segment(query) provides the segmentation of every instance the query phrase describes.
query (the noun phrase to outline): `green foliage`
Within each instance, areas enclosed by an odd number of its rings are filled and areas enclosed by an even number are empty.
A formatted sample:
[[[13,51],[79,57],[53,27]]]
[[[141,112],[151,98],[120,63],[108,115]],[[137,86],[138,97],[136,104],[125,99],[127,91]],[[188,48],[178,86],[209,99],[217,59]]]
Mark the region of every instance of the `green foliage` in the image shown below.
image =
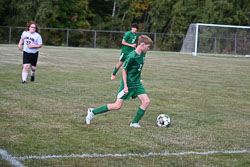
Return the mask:
[[[139,25],[139,31],[144,32],[171,34],[185,34],[188,28],[191,23],[202,23],[250,26],[250,5],[249,0],[232,0],[228,1],[224,0],[42,0],[9,0],[11,1],[3,0],[0,3],[0,25],[15,26],[24,26],[28,21],[33,20],[37,22],[41,27],[64,28],[73,28],[111,30],[116,30],[125,31],[129,30],[132,23],[136,21]],[[164,47],[176,48],[179,39],[167,38],[164,36],[158,44]],[[57,41],[63,41],[63,39],[57,39],[61,36],[50,36]],[[169,46],[164,46],[167,40]],[[107,41],[103,41],[103,43],[110,43]]]
[[[33,20],[37,22],[41,27],[51,27],[66,28],[64,27],[71,28],[90,28],[90,25],[86,18],[90,15],[88,8],[88,0],[46,0],[42,1],[38,0],[10,0],[9,6],[1,6],[1,11],[9,11],[5,13],[1,12],[1,15],[3,15],[3,25],[20,26],[25,26],[26,22]]]
[[[0,16],[1,25],[22,26],[29,20],[33,20],[39,23],[43,27],[74,28],[97,29],[120,30],[125,30],[129,29],[132,22],[136,22],[140,24],[140,31],[171,33],[185,33],[189,25],[193,22],[223,24],[242,25],[250,25],[250,5],[248,0],[234,0],[230,1],[220,0],[205,0],[203,1],[197,0],[118,0],[46,0],[42,1],[38,0],[9,0],[11,1],[3,0],[0,3]],[[114,17],[111,18],[113,9],[115,6]]]
[[[111,21],[111,19],[113,0],[89,0],[89,10],[90,10],[92,14],[89,20],[92,29],[105,29],[106,25],[106,23],[110,23]]]

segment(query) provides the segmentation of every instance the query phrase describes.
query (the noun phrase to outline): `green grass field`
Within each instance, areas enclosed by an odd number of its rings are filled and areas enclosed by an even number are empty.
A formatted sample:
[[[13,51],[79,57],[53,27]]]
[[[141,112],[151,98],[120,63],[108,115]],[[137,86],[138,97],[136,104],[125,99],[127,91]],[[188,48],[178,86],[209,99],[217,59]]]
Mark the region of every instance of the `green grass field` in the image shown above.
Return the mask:
[[[166,166],[237,166],[242,167],[250,165],[250,59],[242,57],[225,57],[199,56],[195,57],[176,53],[158,52],[152,51],[148,53],[142,74],[144,85],[151,100],[151,105],[140,122],[143,128],[138,129],[128,127],[134,117],[140,103],[138,99],[126,101],[122,109],[118,111],[112,111],[95,117],[88,126],[84,123],[88,107],[98,107],[115,101],[120,82],[121,74],[120,70],[115,81],[110,81],[110,74],[118,60],[120,50],[61,47],[41,47],[39,57],[35,83],[28,82],[25,86],[21,84],[22,54],[15,45],[0,45],[0,149],[4,150],[25,167],[50,166],[74,166],[78,167],[83,166]],[[156,117],[162,113],[168,114],[171,118],[171,126],[167,128],[156,127]],[[53,158],[52,155],[71,155],[82,154],[95,155],[95,153],[104,155],[113,154],[123,154],[123,157],[77,157]],[[13,166],[6,157],[0,154],[0,166]],[[154,155],[145,157],[128,155],[155,153],[163,153],[165,152],[178,154],[165,155]],[[210,151],[236,151],[239,150],[247,150],[240,153],[223,153],[205,154]],[[19,159],[26,156],[52,156],[49,158],[39,159],[33,158]],[[204,154],[181,154],[185,152],[200,152]]]

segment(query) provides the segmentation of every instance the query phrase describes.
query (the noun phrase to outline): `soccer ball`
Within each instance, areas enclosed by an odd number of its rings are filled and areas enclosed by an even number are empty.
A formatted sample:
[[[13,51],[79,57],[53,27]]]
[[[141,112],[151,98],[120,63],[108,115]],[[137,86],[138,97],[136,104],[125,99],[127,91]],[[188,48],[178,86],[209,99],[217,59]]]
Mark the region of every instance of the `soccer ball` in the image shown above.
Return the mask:
[[[160,114],[157,118],[156,122],[159,127],[168,127],[170,124],[170,117],[166,114]]]

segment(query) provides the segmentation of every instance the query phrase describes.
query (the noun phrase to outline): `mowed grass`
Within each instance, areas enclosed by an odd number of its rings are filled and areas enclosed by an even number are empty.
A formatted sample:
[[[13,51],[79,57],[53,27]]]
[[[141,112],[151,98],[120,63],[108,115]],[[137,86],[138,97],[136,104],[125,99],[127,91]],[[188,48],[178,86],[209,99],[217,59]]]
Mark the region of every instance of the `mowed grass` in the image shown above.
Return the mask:
[[[110,81],[110,75],[119,58],[120,50],[63,47],[50,47],[46,46],[40,49],[36,79],[34,83],[29,82],[25,85],[21,85],[22,54],[15,45],[0,45],[0,149],[4,149],[13,156],[19,157],[32,155],[41,156],[45,155],[98,154],[123,154],[136,153],[140,154],[152,152],[159,153],[163,152],[176,153],[194,151],[198,152],[234,150],[250,150],[250,58],[191,56],[173,53],[149,51],[147,55],[142,74],[143,83],[151,100],[151,104],[140,123],[144,127],[140,129],[130,128],[129,125],[135,115],[140,103],[138,99],[126,101],[122,109],[118,111],[112,111],[96,116],[88,127],[85,122],[88,107],[98,107],[115,101],[120,82],[121,74],[120,70],[115,81]],[[87,158],[36,159],[19,160],[23,165],[32,167],[41,166],[185,166],[250,166],[250,154],[246,153],[236,154],[188,155],[178,156],[124,157]],[[167,128],[156,127],[156,117],[163,112],[171,117],[171,126]],[[0,157],[0,166],[10,166],[8,162]]]

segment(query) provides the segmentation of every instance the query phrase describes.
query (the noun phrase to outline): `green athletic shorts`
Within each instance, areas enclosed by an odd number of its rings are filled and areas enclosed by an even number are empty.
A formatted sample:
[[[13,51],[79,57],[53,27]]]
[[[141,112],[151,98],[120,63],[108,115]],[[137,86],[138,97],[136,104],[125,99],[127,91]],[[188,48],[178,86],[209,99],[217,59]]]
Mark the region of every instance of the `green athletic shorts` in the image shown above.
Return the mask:
[[[123,88],[124,90],[123,86],[120,86],[118,93],[117,98],[125,100],[127,100],[131,97],[134,99],[135,98],[139,95],[144,94],[146,94],[146,90],[144,88],[142,84],[140,87],[133,88],[129,88],[128,92],[126,95],[123,91]]]
[[[119,61],[124,62],[126,59],[128,55],[129,54],[126,54],[122,52],[121,52]]]

